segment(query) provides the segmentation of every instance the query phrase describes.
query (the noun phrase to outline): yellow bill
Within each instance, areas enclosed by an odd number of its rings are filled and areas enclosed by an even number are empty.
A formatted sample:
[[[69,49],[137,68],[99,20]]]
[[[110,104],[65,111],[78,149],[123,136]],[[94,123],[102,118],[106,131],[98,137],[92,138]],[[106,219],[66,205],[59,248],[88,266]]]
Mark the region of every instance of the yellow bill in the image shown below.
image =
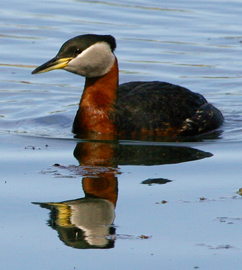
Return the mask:
[[[38,67],[34,70],[33,69],[32,74],[35,74],[42,73],[57,69],[62,69],[74,58],[70,57],[66,58],[61,58],[59,59],[55,57],[42,65]]]

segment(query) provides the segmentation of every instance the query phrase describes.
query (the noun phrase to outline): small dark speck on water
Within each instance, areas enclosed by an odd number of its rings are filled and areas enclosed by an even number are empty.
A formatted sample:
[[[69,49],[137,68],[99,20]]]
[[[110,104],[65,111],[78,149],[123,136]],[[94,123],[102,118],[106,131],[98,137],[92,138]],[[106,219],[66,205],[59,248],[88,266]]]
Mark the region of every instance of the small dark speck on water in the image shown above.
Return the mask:
[[[25,81],[21,81],[21,83],[29,84],[31,82]]]
[[[33,146],[26,146],[25,149],[30,149],[34,150],[37,149]]]
[[[170,181],[172,180],[161,178],[156,178],[154,179],[148,179],[141,182],[141,184],[147,184],[148,186],[152,186],[154,184],[165,184],[173,181]]]
[[[242,189],[241,187],[237,193],[242,196]]]
[[[28,149],[37,150],[35,149],[40,150],[44,149],[40,147],[36,148],[35,146],[29,145],[30,146],[26,146],[25,149]],[[45,149],[49,147],[50,146],[46,144],[44,147]]]
[[[165,204],[169,201],[163,200],[160,202],[156,202],[156,204]]]
[[[152,236],[141,235],[140,238],[143,239],[148,239]]]
[[[60,167],[60,164],[56,163],[52,166],[56,167]]]

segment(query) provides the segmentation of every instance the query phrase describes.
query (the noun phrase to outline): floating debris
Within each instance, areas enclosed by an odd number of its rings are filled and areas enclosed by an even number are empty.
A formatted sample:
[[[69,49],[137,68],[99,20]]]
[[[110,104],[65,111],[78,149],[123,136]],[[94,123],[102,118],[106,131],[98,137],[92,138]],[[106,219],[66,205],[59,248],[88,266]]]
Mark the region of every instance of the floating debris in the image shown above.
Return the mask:
[[[50,146],[46,144],[44,147],[38,147],[30,145],[27,146],[23,149],[29,150],[27,149],[36,150],[40,150],[45,149],[49,147]]]
[[[141,182],[141,184],[146,184],[150,186],[154,184],[165,184],[173,181],[168,179],[162,178],[157,178],[151,179],[153,178],[149,179],[148,179]]]
[[[242,197],[242,188],[240,188],[238,192],[237,190],[237,194],[241,195]]]
[[[141,235],[140,238],[143,239],[148,239],[152,236],[149,236]]]
[[[165,200],[160,201],[162,202],[156,202],[156,204],[165,204],[169,202]]]
[[[197,244],[197,246],[206,247],[209,249],[217,250],[224,249],[240,249],[240,248],[227,244],[222,244],[215,246],[213,246],[205,244]]]

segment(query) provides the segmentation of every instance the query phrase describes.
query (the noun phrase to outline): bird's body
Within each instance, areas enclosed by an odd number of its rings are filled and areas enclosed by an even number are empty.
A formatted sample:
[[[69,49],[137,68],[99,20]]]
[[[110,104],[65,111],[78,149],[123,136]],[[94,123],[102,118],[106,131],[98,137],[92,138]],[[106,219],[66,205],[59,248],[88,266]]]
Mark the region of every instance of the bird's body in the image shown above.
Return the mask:
[[[169,137],[194,136],[217,129],[223,123],[223,117],[220,111],[212,105],[208,103],[202,95],[193,92],[183,87],[168,83],[155,81],[151,82],[131,82],[118,85],[118,62],[113,52],[116,47],[115,39],[111,36],[91,35],[78,36],[64,43],[56,57],[34,70],[33,73],[43,72],[55,69],[62,68],[73,73],[86,77],[85,85],[79,107],[73,125],[73,132],[77,134],[84,135],[92,133],[113,135],[122,138],[139,138],[143,136],[160,137]]]
[[[118,110],[117,125],[127,134],[133,133],[138,135],[145,134],[153,137],[186,136],[192,136],[204,133],[215,129],[219,127],[221,123],[221,113],[213,105],[209,104],[203,96],[197,93],[194,93],[183,87],[163,82],[154,81],[152,82],[133,82],[120,85],[118,95],[120,95],[120,99],[117,104]],[[128,93],[124,94],[127,90],[129,89]]]

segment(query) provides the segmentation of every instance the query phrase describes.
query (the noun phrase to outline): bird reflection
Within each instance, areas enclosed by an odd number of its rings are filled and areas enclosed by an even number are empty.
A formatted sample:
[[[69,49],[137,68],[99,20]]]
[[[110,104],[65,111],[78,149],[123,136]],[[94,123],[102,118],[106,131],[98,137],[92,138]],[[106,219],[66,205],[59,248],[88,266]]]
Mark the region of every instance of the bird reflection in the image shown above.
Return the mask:
[[[50,219],[47,224],[54,229],[57,230],[59,238],[68,246],[84,249],[89,248],[112,248],[114,245],[114,238],[110,237],[116,232],[112,224],[115,217],[113,204],[106,199],[86,197],[84,198],[56,203],[34,203],[39,205],[42,207],[50,210]]]
[[[114,226],[112,226],[115,216],[114,210],[116,205],[118,193],[117,179],[116,175],[117,169],[112,160],[116,146],[115,144],[85,142],[85,143],[78,143],[74,151],[74,155],[79,162],[81,169],[82,183],[82,187],[85,194],[84,198],[74,200],[70,200],[56,203],[34,203],[50,210],[50,219],[48,222],[49,226],[58,231],[59,237],[66,245],[76,248],[112,248],[114,245],[114,237],[111,236],[116,232]],[[80,172],[79,167],[75,170],[77,174]]]
[[[157,165],[179,163],[211,157],[211,153],[206,152],[189,147],[147,144],[131,144],[127,142],[109,141],[82,141],[77,144],[73,154],[78,161],[80,166],[71,167],[71,172],[82,177],[82,186],[85,196],[84,198],[59,202],[39,203],[33,203],[50,210],[50,216],[48,225],[57,231],[60,239],[68,246],[75,248],[110,248],[114,247],[115,237],[115,228],[114,224],[115,214],[115,208],[118,197],[118,165]],[[155,183],[164,184],[171,181],[168,179],[158,178],[156,179],[149,179],[142,182],[144,184],[150,184]],[[70,167],[58,166],[61,168],[70,169]]]

